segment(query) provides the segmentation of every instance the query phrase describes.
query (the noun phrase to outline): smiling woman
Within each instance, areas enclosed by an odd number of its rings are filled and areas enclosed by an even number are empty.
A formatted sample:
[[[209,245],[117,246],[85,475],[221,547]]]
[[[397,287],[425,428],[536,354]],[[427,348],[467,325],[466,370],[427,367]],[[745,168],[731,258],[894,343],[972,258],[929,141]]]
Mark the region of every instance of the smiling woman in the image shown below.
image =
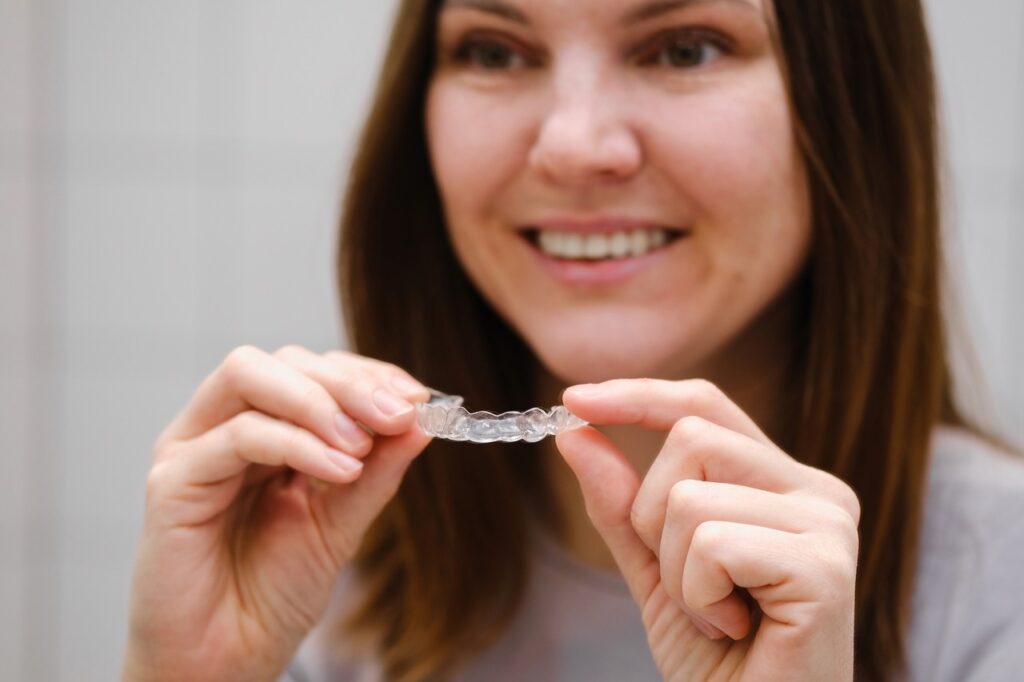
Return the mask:
[[[942,310],[934,88],[927,37],[918,0],[802,0],[773,6],[759,0],[447,0],[402,2],[378,90],[351,175],[342,219],[338,271],[354,354],[240,348],[210,377],[157,443],[135,589],[126,677],[204,679],[283,679],[844,680],[999,678],[1024,665],[1024,599],[1008,566],[1019,565],[1024,507],[1024,464],[960,417],[952,398]],[[465,397],[467,404],[514,409],[559,404],[590,424],[532,444],[433,442],[416,425],[411,404],[429,399],[428,385]]]
[[[474,3],[445,6],[437,21],[437,58],[426,98],[427,139],[434,175],[444,202],[445,223],[460,264],[492,307],[516,329],[547,367],[557,367],[569,383],[624,376],[710,376],[715,352],[790,285],[806,260],[810,236],[805,180],[790,119],[783,78],[773,52],[765,13],[745,1],[644,4],[623,12],[621,3],[523,4],[514,21],[490,11],[495,5]],[[590,256],[606,250],[608,237],[643,247],[616,260]],[[560,256],[552,256],[521,239],[523,230],[539,232],[539,243],[565,245]],[[675,65],[680,48],[715,56]],[[494,66],[498,51],[511,55]],[[602,344],[586,343],[600,334]],[[718,364],[735,364],[719,355]]]

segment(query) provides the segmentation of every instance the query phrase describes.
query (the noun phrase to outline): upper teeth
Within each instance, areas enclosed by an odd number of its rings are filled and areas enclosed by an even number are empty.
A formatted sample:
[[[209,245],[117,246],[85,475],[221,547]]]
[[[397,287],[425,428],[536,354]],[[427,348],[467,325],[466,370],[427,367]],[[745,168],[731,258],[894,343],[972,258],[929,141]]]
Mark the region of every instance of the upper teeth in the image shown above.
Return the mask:
[[[542,251],[549,255],[564,258],[583,258],[598,259],[611,257],[616,258],[641,255],[665,244],[668,239],[669,231],[665,229],[654,228],[618,232],[607,234],[593,234],[585,235],[577,233],[543,230],[539,231],[539,244]]]

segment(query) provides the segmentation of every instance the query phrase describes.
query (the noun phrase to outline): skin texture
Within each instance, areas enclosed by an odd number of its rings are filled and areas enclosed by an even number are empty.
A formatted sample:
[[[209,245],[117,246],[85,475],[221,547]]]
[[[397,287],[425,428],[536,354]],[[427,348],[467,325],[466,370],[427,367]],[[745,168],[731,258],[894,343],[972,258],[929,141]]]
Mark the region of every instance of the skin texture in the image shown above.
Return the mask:
[[[543,365],[542,392],[593,424],[543,442],[572,529],[567,545],[585,560],[615,566],[625,577],[642,615],[653,657],[666,680],[851,680],[858,505],[848,485],[794,460],[769,440],[792,312],[788,292],[805,260],[811,236],[806,191],[778,65],[771,50],[764,8],[754,0],[703,0],[625,25],[620,16],[642,6],[638,0],[514,0],[510,6],[527,24],[451,1],[440,15],[437,69],[430,82],[425,121],[431,157],[456,255],[478,289],[531,346]],[[161,434],[154,447],[131,599],[131,617],[124,671],[125,680],[274,680],[324,612],[337,574],[358,548],[365,530],[395,492],[407,467],[428,443],[411,410],[390,416],[376,407],[381,390],[405,400],[426,400],[427,390],[399,367],[344,352],[317,354],[293,345],[271,353],[247,346],[232,351]],[[625,215],[688,230],[656,266],[614,286],[565,286],[546,277],[515,230],[553,216],[591,217],[605,214]],[[362,439],[335,428],[339,413],[362,425]],[[680,42],[694,64],[665,57]],[[602,390],[590,396],[576,383],[599,382]]]

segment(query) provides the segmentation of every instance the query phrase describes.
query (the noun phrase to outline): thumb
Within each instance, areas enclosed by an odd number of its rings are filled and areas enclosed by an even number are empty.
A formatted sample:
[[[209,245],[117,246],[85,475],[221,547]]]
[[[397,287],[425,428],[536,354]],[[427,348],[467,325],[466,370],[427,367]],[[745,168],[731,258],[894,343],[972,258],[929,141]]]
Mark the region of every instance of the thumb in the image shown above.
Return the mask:
[[[395,436],[376,436],[374,450],[363,459],[364,469],[360,477],[350,484],[332,485],[323,491],[326,516],[325,540],[332,547],[332,555],[347,561],[356,552],[365,532],[384,507],[395,495],[405,474],[413,460],[420,454],[432,439],[415,425],[409,431]]]
[[[556,447],[578,479],[589,518],[606,543],[626,581],[637,604],[643,607],[659,582],[660,570],[656,555],[643,543],[631,524],[631,509],[640,485],[638,473],[619,449],[604,434],[589,426],[564,431],[556,436]]]

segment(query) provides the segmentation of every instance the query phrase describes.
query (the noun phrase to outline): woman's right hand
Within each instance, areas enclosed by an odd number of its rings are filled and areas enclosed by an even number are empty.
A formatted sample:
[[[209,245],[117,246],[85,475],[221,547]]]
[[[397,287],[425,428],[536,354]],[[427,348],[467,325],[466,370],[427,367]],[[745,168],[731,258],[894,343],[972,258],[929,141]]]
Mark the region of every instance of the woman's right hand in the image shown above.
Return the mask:
[[[125,680],[275,680],[326,608],[331,590],[343,565],[354,555],[368,526],[395,493],[408,466],[430,440],[417,425],[410,401],[428,400],[429,390],[397,366],[345,352],[315,353],[293,345],[271,354],[245,345],[231,352],[220,366],[202,382],[189,403],[158,437],[147,485],[145,516],[133,579],[129,636],[124,671]],[[353,422],[366,424],[372,435]]]

